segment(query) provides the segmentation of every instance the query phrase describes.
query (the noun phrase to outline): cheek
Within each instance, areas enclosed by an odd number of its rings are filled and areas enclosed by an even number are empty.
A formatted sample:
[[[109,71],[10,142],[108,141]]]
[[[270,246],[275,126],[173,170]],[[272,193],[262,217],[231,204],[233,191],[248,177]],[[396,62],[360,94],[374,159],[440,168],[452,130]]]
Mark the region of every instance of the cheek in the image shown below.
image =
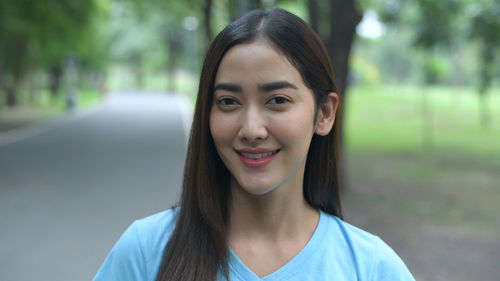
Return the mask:
[[[224,116],[216,111],[212,110],[209,123],[210,128],[210,132],[214,141],[216,146],[219,146],[220,144],[231,140],[231,134],[232,128],[230,120],[228,120],[227,116]]]
[[[273,123],[273,131],[275,136],[280,138],[280,142],[285,145],[294,145],[302,143],[308,144],[312,137],[314,129],[313,125],[314,119],[314,112],[306,110],[304,111],[297,110],[286,115],[281,116],[278,118],[274,118]],[[302,114],[297,114],[300,112]]]

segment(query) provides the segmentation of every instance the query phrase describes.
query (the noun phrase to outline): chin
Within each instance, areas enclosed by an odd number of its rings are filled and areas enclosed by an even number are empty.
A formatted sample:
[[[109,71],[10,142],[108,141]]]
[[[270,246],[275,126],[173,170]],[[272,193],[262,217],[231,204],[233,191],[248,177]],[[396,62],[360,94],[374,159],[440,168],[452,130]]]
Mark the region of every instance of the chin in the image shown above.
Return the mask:
[[[245,189],[244,187],[244,190],[248,193],[252,194],[253,195],[264,195],[271,192],[272,191],[277,188],[277,184],[276,186],[266,187],[268,188],[263,188]]]
[[[276,189],[279,185],[280,184],[268,184],[260,183],[240,184],[237,180],[237,185],[244,191],[252,195],[264,195],[271,192]]]

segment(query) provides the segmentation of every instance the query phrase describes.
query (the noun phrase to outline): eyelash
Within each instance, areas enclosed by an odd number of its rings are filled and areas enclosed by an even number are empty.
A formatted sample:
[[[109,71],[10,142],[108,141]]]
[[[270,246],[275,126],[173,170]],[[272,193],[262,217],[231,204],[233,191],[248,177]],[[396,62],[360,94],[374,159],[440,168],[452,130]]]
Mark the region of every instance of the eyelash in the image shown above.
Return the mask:
[[[220,107],[230,108],[232,107],[241,105],[239,101],[235,98],[226,96],[224,97],[219,98],[216,100],[216,104],[222,106]],[[288,98],[284,96],[274,96],[266,102],[266,104],[274,107],[279,106],[281,106],[291,102],[292,101]]]
[[[292,101],[288,98],[284,96],[273,96],[268,102],[268,104],[276,105],[280,105],[285,104],[290,102]],[[278,103],[277,100],[279,99],[282,101]],[[272,103],[270,102],[275,101]]]
[[[231,106],[237,104],[239,105],[239,103],[237,99],[230,97],[222,97],[218,99],[217,99],[216,103],[223,106]],[[233,102],[232,104],[227,104],[228,101]]]

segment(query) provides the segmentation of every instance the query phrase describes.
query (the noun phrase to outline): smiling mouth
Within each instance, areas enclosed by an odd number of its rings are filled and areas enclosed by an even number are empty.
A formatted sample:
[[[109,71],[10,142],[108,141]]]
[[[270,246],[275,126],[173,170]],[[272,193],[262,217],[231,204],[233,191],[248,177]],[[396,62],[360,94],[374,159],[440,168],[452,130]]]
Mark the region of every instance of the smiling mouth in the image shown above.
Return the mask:
[[[236,151],[239,155],[253,160],[257,160],[271,156],[278,153],[280,151],[279,149],[277,150],[264,153],[247,153]]]

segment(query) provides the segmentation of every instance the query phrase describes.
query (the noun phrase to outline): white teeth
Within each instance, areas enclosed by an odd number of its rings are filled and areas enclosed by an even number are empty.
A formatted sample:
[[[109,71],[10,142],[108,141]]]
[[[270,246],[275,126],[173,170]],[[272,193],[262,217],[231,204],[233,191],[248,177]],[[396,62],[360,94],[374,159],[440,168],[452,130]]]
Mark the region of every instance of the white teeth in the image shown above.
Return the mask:
[[[243,153],[239,153],[243,156],[247,158],[249,158],[255,160],[266,157],[273,155],[277,151],[272,151],[272,152],[256,154]]]

